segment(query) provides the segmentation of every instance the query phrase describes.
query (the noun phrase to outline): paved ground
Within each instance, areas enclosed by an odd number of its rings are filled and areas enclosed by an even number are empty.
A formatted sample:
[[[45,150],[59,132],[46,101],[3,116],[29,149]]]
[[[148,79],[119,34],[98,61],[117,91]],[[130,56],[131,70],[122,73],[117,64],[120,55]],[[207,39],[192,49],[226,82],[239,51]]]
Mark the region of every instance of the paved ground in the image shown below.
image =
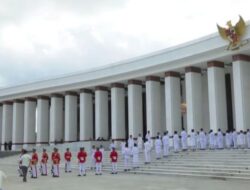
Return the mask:
[[[105,173],[101,176],[95,176],[93,172],[89,172],[86,177],[77,177],[77,170],[70,174],[64,174],[63,172],[60,178],[53,178],[49,176],[45,177],[39,176],[39,179],[28,179],[28,183],[23,183],[21,178],[17,176],[16,167],[13,165],[6,164],[2,164],[0,159],[0,169],[4,171],[8,176],[7,180],[4,181],[4,190],[18,190],[22,189],[29,190],[42,190],[46,189],[61,190],[80,190],[84,189],[91,190],[95,190],[99,189],[106,190],[130,190],[134,189],[139,190],[165,190],[169,189],[174,190],[215,190],[236,190],[248,190],[250,186],[250,181],[232,180],[205,179],[203,178],[188,178],[174,177],[142,175],[138,175],[130,174],[131,175],[124,174],[112,175],[108,173]]]

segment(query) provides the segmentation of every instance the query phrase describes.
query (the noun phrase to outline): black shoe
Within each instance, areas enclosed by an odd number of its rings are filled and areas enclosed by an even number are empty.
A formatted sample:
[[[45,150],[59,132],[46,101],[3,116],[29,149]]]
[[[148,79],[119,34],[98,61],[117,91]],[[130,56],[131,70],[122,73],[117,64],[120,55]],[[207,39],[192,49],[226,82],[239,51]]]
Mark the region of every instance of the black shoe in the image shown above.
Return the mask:
[[[83,174],[83,176],[86,176],[86,174]]]
[[[82,175],[78,174],[79,177]]]

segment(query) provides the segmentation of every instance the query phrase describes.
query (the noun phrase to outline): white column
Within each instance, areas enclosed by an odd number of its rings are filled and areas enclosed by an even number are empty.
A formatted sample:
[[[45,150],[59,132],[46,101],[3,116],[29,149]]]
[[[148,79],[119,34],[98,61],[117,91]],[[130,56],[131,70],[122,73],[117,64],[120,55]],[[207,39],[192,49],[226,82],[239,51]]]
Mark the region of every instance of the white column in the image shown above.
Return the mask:
[[[32,98],[27,98],[25,99],[24,108],[24,146],[26,149],[29,145],[34,146],[34,145],[36,141],[36,99]]]
[[[242,130],[244,131],[249,128],[250,120],[250,114],[249,116],[250,110],[250,56],[246,55],[236,55],[234,56],[233,57],[233,73],[234,91],[234,95],[236,123],[236,130],[238,131]]]
[[[219,128],[224,132],[228,129],[227,118],[227,111],[226,98],[225,77],[224,63],[222,62],[214,61],[208,63],[208,67],[207,71],[208,75],[208,84],[209,104],[210,125],[210,129],[212,129],[215,133]]]
[[[112,139],[117,140],[125,139],[125,95],[124,84],[118,83],[113,83],[111,86],[111,133]]]
[[[180,74],[176,72],[171,71],[165,73],[165,98],[166,118],[166,124],[169,135],[173,135],[174,133],[174,131],[180,132],[181,130],[181,104],[180,85]]]
[[[2,150],[4,150],[4,146],[3,146],[5,142],[13,141],[12,140],[12,124],[13,118],[12,120],[13,114],[13,107],[12,102],[5,102],[3,103],[2,114]]]
[[[143,122],[142,115],[143,111],[142,102],[142,82],[138,80],[129,80],[128,83],[128,111],[129,129],[129,135],[131,135],[134,137],[138,137],[139,134],[143,135]]]
[[[161,125],[161,110],[162,112],[161,105],[161,90],[160,77],[156,76],[150,76],[146,77],[146,103],[147,123],[147,130],[149,130],[151,134],[152,137],[156,137],[158,131],[159,132],[163,132],[163,128]]]
[[[17,150],[23,147],[24,137],[24,101],[22,100],[15,100],[13,104],[13,121],[12,140],[12,144],[13,142],[12,148],[13,150]]]
[[[100,137],[105,139],[109,139],[108,122],[108,90],[106,87],[102,86],[98,86],[95,90],[95,137],[96,139]]]
[[[2,113],[3,109],[2,103],[0,103],[0,144],[2,143],[2,117],[3,111]],[[1,146],[0,146],[0,150],[1,150]]]
[[[203,128],[203,124],[202,119],[203,116],[202,111],[202,85],[201,74],[201,70],[200,68],[192,67],[187,67],[185,70],[186,91],[186,95],[187,115],[187,130],[189,134],[193,128],[196,131],[200,130],[200,128]]]
[[[63,96],[59,94],[52,94],[51,97],[50,116],[50,133],[49,131],[50,137],[50,143],[54,144],[56,140],[57,142],[63,140],[64,135],[64,131],[63,118],[64,120],[63,113]]]
[[[91,90],[87,89],[82,89],[80,95],[80,139],[81,141],[88,140],[93,140],[93,95]]]
[[[77,100],[78,96],[76,92],[66,92],[65,99],[65,139],[63,139],[67,142],[72,142],[77,141]]]
[[[37,107],[37,138],[36,143],[39,145],[44,144],[48,144],[49,142],[49,97],[43,96],[38,96]]]

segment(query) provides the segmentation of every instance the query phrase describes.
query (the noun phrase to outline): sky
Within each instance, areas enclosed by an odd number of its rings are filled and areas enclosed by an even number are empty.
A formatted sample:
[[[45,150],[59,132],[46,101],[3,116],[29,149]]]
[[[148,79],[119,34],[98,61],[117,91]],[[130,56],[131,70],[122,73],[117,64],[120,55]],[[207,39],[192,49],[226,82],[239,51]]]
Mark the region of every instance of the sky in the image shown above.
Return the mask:
[[[60,76],[95,68],[156,51],[199,38],[212,33],[217,32],[216,23],[224,26],[229,19],[234,23],[238,21],[240,14],[246,21],[250,19],[250,0],[179,0],[0,0],[0,88],[2,88]]]

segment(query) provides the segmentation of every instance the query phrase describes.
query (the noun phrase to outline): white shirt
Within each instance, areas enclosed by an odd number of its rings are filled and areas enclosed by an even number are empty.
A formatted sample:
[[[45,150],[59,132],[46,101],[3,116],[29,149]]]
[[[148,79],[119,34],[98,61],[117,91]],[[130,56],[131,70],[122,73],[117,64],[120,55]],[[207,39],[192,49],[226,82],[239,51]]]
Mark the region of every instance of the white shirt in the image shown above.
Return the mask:
[[[163,141],[163,145],[166,145],[164,146],[169,145],[169,139],[168,135],[164,135],[162,141]]]
[[[6,175],[3,171],[0,170],[0,189],[4,188],[3,187],[2,184],[3,186],[3,179],[8,177]]]
[[[22,167],[23,166],[29,167],[30,162],[31,158],[31,156],[27,154],[23,154],[25,155],[22,155],[20,159]]]

